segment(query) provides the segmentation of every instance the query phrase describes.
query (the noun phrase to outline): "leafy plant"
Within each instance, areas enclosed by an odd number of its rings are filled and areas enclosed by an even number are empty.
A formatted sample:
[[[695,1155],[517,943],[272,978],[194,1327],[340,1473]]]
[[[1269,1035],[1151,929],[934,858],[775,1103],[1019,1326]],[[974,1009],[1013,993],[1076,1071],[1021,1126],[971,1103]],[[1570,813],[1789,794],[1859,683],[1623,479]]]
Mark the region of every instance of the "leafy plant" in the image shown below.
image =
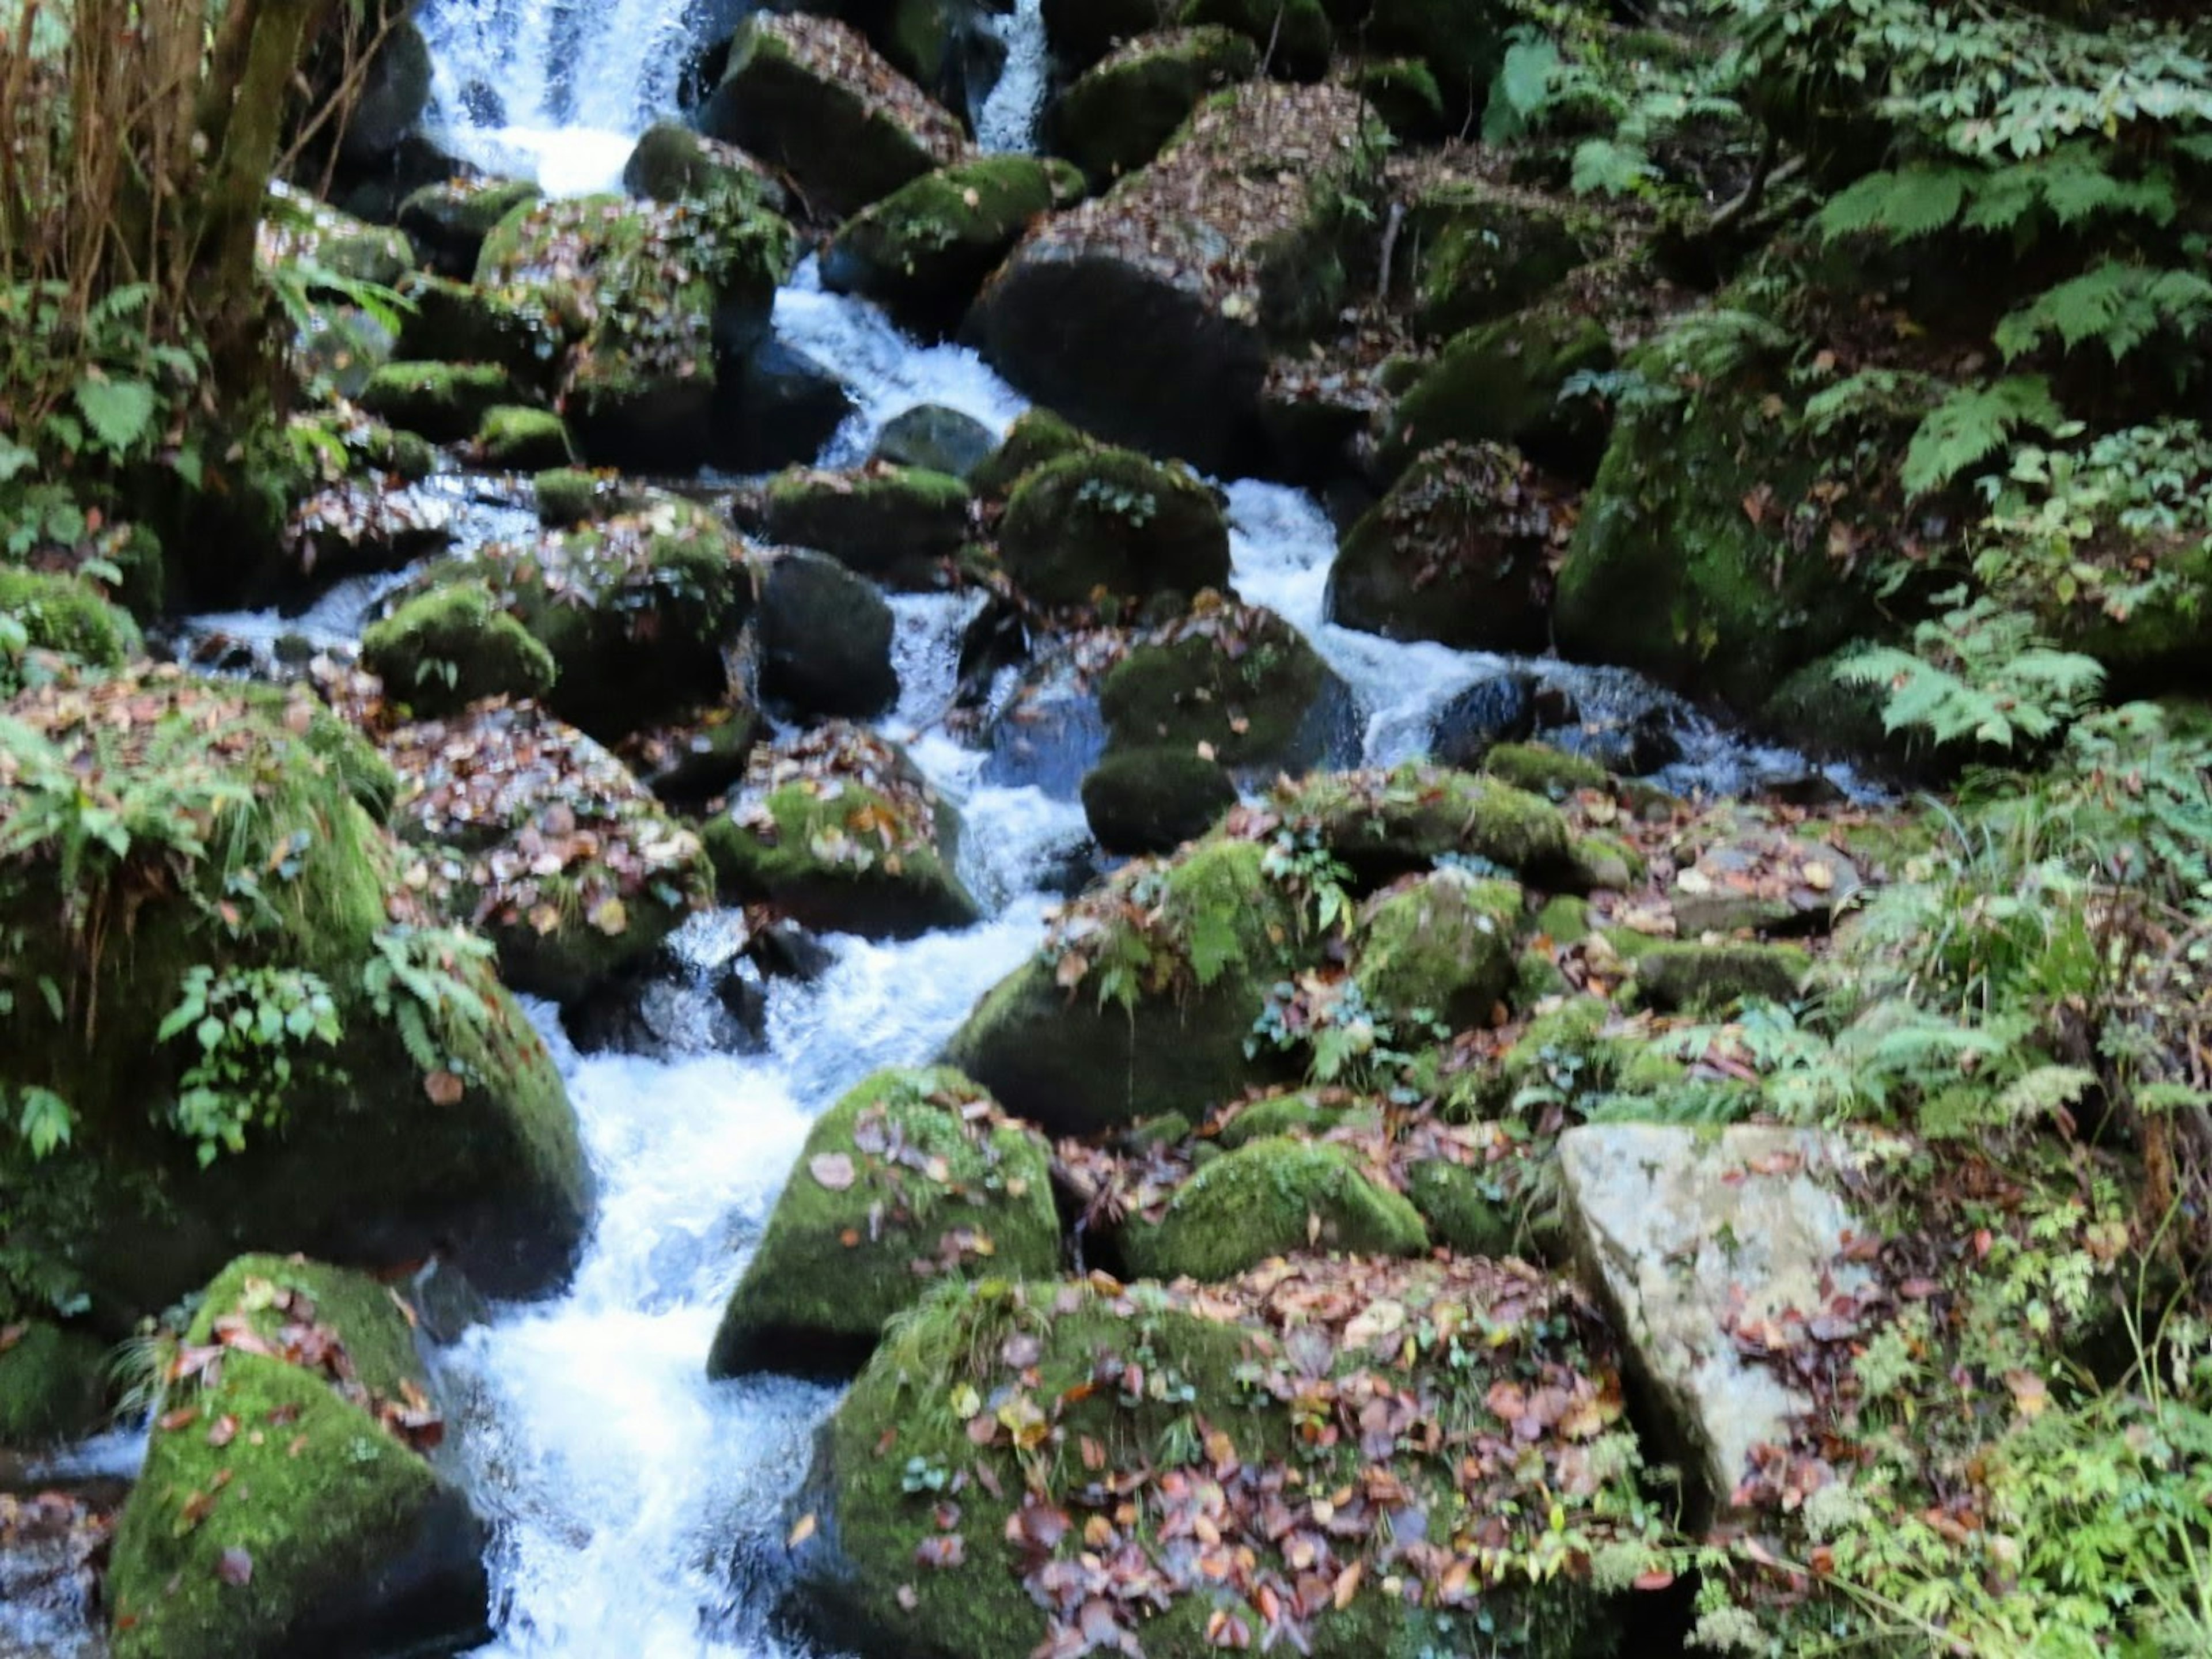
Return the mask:
[[[2102,684],[2104,669],[2092,658],[2057,650],[2036,636],[2033,621],[1986,596],[1969,599],[1961,588],[1947,596],[1951,609],[1917,627],[1911,652],[1881,646],[1856,653],[1834,671],[1845,684],[1880,686],[1885,690],[1884,726],[1890,731],[1923,730],[1938,745],[1967,741],[2004,750],[2047,739],[2078,718]]]
[[[228,968],[221,971],[202,963],[186,971],[179,1001],[160,1024],[156,1040],[165,1042],[189,1033],[198,1054],[183,1076],[172,1114],[173,1127],[194,1143],[203,1168],[225,1152],[240,1152],[249,1127],[281,1128],[294,1088],[308,1079],[295,1059],[318,1046],[334,1049],[341,1037],[340,1020],[330,988],[317,975],[294,969]]]

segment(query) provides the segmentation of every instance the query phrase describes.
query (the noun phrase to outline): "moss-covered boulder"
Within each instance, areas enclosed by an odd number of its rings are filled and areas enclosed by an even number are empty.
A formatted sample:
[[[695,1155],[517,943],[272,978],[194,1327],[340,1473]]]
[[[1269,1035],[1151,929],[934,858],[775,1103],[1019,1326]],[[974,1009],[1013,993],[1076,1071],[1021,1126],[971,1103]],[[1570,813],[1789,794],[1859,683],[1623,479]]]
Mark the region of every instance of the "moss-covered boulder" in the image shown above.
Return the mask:
[[[1109,596],[1140,599],[1164,592],[1189,595],[1228,585],[1230,564],[1227,518],[1213,490],[1189,473],[1123,449],[1086,449],[1062,455],[1031,470],[1014,487],[1000,528],[1000,550],[1008,572],[1031,599],[1046,605],[1083,605],[1101,589]]]
[[[1348,866],[1355,880],[1370,887],[1429,867],[1441,860],[1472,860],[1544,885],[1571,870],[1571,837],[1567,820],[1553,804],[1500,782],[1445,768],[1410,762],[1395,768],[1326,774],[1276,786],[1247,822],[1231,827],[1242,833],[1273,835],[1285,830],[1313,839]]]
[[[1499,743],[1486,751],[1480,769],[1486,774],[1519,789],[1556,801],[1565,801],[1584,791],[1610,792],[1615,781],[1601,764],[1589,757],[1541,742]]]
[[[1473,1163],[1434,1157],[1414,1163],[1406,1173],[1404,1196],[1421,1218],[1433,1243],[1459,1255],[1495,1257],[1520,1254],[1525,1191],[1519,1169],[1509,1165],[1502,1172]]]
[[[404,232],[387,225],[374,225],[344,213],[310,194],[278,181],[270,185],[257,245],[257,262],[264,269],[307,264],[349,282],[392,285],[417,265],[416,252]]]
[[[885,61],[851,27],[827,18],[759,12],[749,16],[731,44],[724,79],[702,112],[702,130],[787,172],[816,212],[830,217],[853,214],[921,175],[963,159],[969,147],[958,122]]]
[[[1431,337],[1443,337],[1510,315],[1535,302],[1600,250],[1604,236],[1603,219],[1587,210],[1501,185],[1459,181],[1437,187],[1418,198],[1407,216],[1407,227],[1417,236],[1418,254],[1407,267],[1415,323]]]
[[[550,392],[558,381],[567,343],[559,322],[534,302],[441,276],[418,274],[404,278],[399,289],[410,307],[401,318],[395,353],[403,362],[473,363],[506,369],[513,384],[537,392]]]
[[[647,510],[652,504],[648,493],[625,484],[620,475],[610,470],[559,467],[536,473],[532,481],[535,507],[541,525],[555,529],[570,529],[596,520],[618,517]]]
[[[139,630],[129,614],[106,600],[89,582],[81,577],[0,567],[0,697],[15,693],[33,677],[72,664],[96,669],[116,669],[144,651]]]
[[[480,1641],[489,1630],[489,1586],[481,1555],[489,1534],[464,1496],[425,1457],[442,1431],[408,1319],[389,1291],[372,1279],[296,1259],[249,1255],[234,1262],[208,1287],[150,1438],[144,1470],[118,1518],[106,1591],[118,1659],[214,1659],[311,1652],[445,1650]]]
[[[726,195],[701,206],[593,196],[532,204],[503,221],[484,244],[477,273],[477,285],[520,303],[539,305],[573,343],[560,384],[562,406],[584,454],[594,462],[663,473],[689,470],[715,459],[717,390],[746,355],[767,336],[775,288],[795,252],[792,228],[773,212]]]
[[[946,1659],[1001,1659],[1091,1649],[1187,1659],[1273,1638],[1322,1659],[1415,1659],[1424,1652],[1583,1659],[1613,1652],[1624,1615],[1590,1580],[1598,1557],[1608,1582],[1624,1583],[1657,1559],[1638,1522],[1633,1439],[1622,1426],[1618,1364],[1602,1328],[1575,1291],[1519,1263],[1300,1258],[1205,1287],[994,1282],[945,1287],[895,1329],[832,1418],[801,1499],[813,1522],[793,1557],[805,1619],[828,1647]],[[1419,1535],[1386,1516],[1424,1517]]]
[[[497,946],[502,977],[518,990],[573,1004],[646,957],[690,914],[712,902],[714,875],[697,835],[672,821],[617,760],[594,741],[527,703],[483,705],[461,718],[400,726],[381,747],[403,781],[393,825],[417,854],[407,871],[408,884],[443,916],[485,934]]]
[[[880,1071],[860,1083],[817,1121],[769,1221],[760,1245],[728,1301],[708,1361],[708,1375],[720,1378],[761,1370],[844,1377],[858,1370],[874,1350],[885,1326],[944,1278],[1048,1278],[1060,1265],[1060,1224],[1052,1194],[1049,1147],[1038,1134],[1006,1117],[989,1097],[955,1071],[931,1068]]]
[[[1188,747],[1132,747],[1106,756],[1081,779],[1080,794],[1088,825],[1100,847],[1111,854],[1165,853],[1204,834],[1238,798],[1235,781],[1220,764]]]
[[[0,1452],[40,1450],[82,1436],[95,1428],[107,1413],[107,1346],[85,1330],[42,1319],[0,1324]]]
[[[854,572],[894,587],[927,589],[941,585],[945,565],[971,538],[969,491],[957,478],[930,470],[873,465],[856,471],[789,470],[769,483],[763,507],[761,529],[771,542],[826,552]]]
[[[537,472],[566,465],[576,459],[568,432],[561,416],[552,411],[523,406],[502,405],[486,410],[475,435],[475,454],[483,465],[494,470]]]
[[[1145,635],[1105,675],[1099,685],[1100,707],[1113,750],[1206,748],[1224,766],[1303,772],[1341,746],[1352,706],[1350,691],[1294,628],[1266,609],[1203,599],[1185,616]]]
[[[1139,1277],[1215,1281],[1230,1278],[1273,1256],[1311,1249],[1366,1255],[1413,1255],[1425,1251],[1429,1239],[1419,1215],[1403,1196],[1371,1177],[1354,1154],[1340,1146],[1286,1137],[1256,1139],[1201,1165],[1173,1193],[1157,1219],[1138,1217],[1118,1231],[1115,1240],[1129,1268]]]
[[[1040,405],[1030,408],[1017,417],[997,447],[972,470],[967,479],[973,489],[985,499],[1003,501],[1024,477],[1043,464],[1071,453],[1098,447],[1095,441],[1049,410]]]
[[[1810,969],[1811,958],[1796,946],[1759,944],[1663,944],[1641,953],[1634,962],[1634,985],[1639,998],[1650,1006],[1665,1011],[1717,1012],[1739,1000],[1753,998],[1787,1002],[1796,999]]]
[[[991,428],[972,416],[941,404],[921,404],[904,410],[886,422],[873,447],[870,459],[891,466],[916,469],[966,480],[1000,447],[1000,440]]]
[[[1256,73],[1260,53],[1250,40],[1230,28],[1217,25],[1144,34],[1117,48],[1066,87],[1051,108],[1050,129],[1054,147],[1101,185],[1150,163],[1207,95]]]
[[[708,823],[703,833],[726,900],[769,903],[805,927],[877,938],[906,938],[938,928],[963,927],[981,915],[956,872],[958,819],[897,746],[860,728],[833,722],[793,742],[756,752],[732,810]]]
[[[1449,443],[1424,453],[1378,503],[1352,526],[1330,572],[1326,604],[1330,620],[1392,638],[1432,640],[1460,649],[1522,652],[1541,649],[1546,641],[1553,562],[1573,522],[1564,499],[1516,452],[1498,445]]]
[[[445,277],[465,279],[474,273],[484,240],[501,220],[543,194],[534,182],[490,178],[457,178],[422,186],[405,198],[398,206],[398,222],[430,270]]]
[[[1185,0],[1176,21],[1188,27],[1209,26],[1224,27],[1241,34],[1264,55],[1267,70],[1275,76],[1297,81],[1319,81],[1328,70],[1334,34],[1320,0]]]
[[[727,684],[723,650],[753,611],[755,578],[750,553],[712,514],[688,503],[662,497],[642,508],[523,542],[487,544],[468,558],[441,561],[416,579],[400,602],[454,585],[477,585],[551,656],[556,676],[544,698],[555,713],[595,734],[611,738],[658,716],[714,699]],[[398,692],[407,695],[409,675],[402,672]]]
[[[1341,250],[1375,173],[1364,165],[1374,129],[1364,103],[1342,87],[1249,82],[1206,100],[1164,154],[1109,191],[1032,228],[981,293],[963,332],[1014,385],[1103,436],[1232,477],[1255,471],[1270,451],[1259,410],[1272,356],[1334,329],[1349,289]]]
[[[775,556],[763,587],[757,629],[760,696],[771,705],[799,717],[869,718],[881,714],[895,703],[900,685],[891,652],[896,622],[889,605],[873,585],[831,557],[803,551],[785,551]]]
[[[393,702],[420,714],[437,716],[490,696],[533,697],[549,690],[558,673],[550,653],[501,606],[483,583],[462,580],[415,595],[364,630],[361,648],[362,666],[379,677]]]
[[[457,443],[472,436],[490,409],[513,402],[517,395],[510,372],[496,363],[392,362],[382,365],[372,374],[357,399],[363,410],[393,426],[440,443]]]
[[[1330,0],[1330,13],[1340,27],[1357,29],[1363,50],[1383,59],[1401,56],[1419,60],[1426,66],[1440,89],[1447,129],[1479,128],[1490,88],[1504,58],[1508,32],[1523,20],[1509,0]]]
[[[1402,144],[1425,143],[1444,136],[1450,131],[1442,92],[1433,71],[1420,59],[1399,58],[1367,61],[1356,64],[1346,76],[1347,83],[1366,100],[1394,137]]]
[[[1392,887],[1372,897],[1360,912],[1352,974],[1370,1006],[1398,1017],[1419,1010],[1458,1029],[1485,1024],[1514,977],[1514,941],[1521,920],[1522,892],[1514,882],[1474,878],[1449,866]]]
[[[1621,414],[1558,576],[1554,614],[1557,644],[1570,657],[1632,666],[1674,688],[1717,693],[1743,709],[1757,708],[1793,671],[1851,641],[1879,631],[1880,616],[1866,575],[1828,549],[1895,534],[1895,522],[1872,494],[1848,490],[1831,501],[1814,489],[1832,455],[1803,433],[1801,400],[1780,366],[1758,363],[1692,398],[1643,401]],[[1676,371],[1665,338],[1638,353],[1630,365],[1656,382],[1673,382]]]
[[[790,210],[790,192],[770,170],[735,146],[718,142],[679,122],[662,121],[652,125],[640,138],[623,171],[623,185],[631,194],[662,203],[719,206],[733,199],[743,207],[781,214]]]
[[[945,1059],[988,1088],[1011,1110],[1054,1134],[1088,1134],[1167,1111],[1199,1117],[1241,1092],[1249,1077],[1268,1068],[1248,1059],[1244,1043],[1273,985],[1290,965],[1304,921],[1294,896],[1264,872],[1264,849],[1252,842],[1212,840],[1192,847],[1170,863],[1137,863],[1063,912],[1042,951],[986,995],[948,1044]]]
[[[1033,222],[1068,200],[1047,161],[1028,155],[993,155],[945,167],[906,184],[846,221],[823,252],[820,270],[826,287],[876,300],[902,325],[924,333],[947,333],[957,323],[983,283]]]
[[[1540,307],[1457,334],[1389,411],[1377,447],[1377,465],[1393,477],[1421,452],[1447,442],[1509,444],[1531,452],[1555,465],[1577,465],[1594,461],[1603,447],[1603,428],[1594,402],[1584,398],[1562,402],[1562,391],[1573,375],[1608,371],[1615,362],[1612,340],[1602,323],[1561,307]]]
[[[41,1297],[82,1292],[104,1330],[168,1304],[241,1247],[309,1250],[343,1260],[389,1263],[442,1250],[495,1294],[532,1291],[565,1266],[581,1232],[587,1186],[572,1113],[544,1043],[495,976],[484,946],[433,927],[403,880],[400,851],[380,822],[395,788],[389,768],[302,689],[286,693],[155,670],[28,690],[8,704],[0,796],[0,1077],[23,1130],[0,1139],[0,1184],[10,1192],[10,1245],[0,1276],[32,1275]],[[127,844],[84,843],[64,833],[68,814],[106,811],[130,827]]]

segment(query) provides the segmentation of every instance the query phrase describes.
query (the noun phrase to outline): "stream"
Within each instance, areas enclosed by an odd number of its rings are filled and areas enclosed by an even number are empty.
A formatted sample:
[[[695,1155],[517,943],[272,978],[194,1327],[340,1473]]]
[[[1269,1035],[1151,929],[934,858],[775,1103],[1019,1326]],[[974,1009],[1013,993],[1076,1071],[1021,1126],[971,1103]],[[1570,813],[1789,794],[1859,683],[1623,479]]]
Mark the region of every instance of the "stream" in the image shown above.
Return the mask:
[[[780,979],[769,990],[766,1043],[756,1053],[715,1052],[706,1042],[662,1057],[575,1051],[549,1006],[532,1008],[565,1072],[600,1190],[595,1223],[573,1281],[551,1300],[502,1307],[440,1356],[458,1470],[498,1531],[492,1564],[497,1638],[485,1653],[593,1659],[775,1658],[793,1653],[769,1626],[788,1499],[836,1392],[775,1377],[709,1383],[704,1360],[717,1320],[816,1115],[873,1068],[929,1060],[981,994],[1036,947],[1052,902],[1046,889],[1088,836],[1072,789],[994,781],[985,752],[945,736],[966,597],[896,599],[902,700],[880,729],[902,743],[963,816],[963,875],[990,913],[978,926],[890,945],[832,937],[833,965],[811,984]],[[692,6],[682,0],[432,0],[422,20],[434,55],[442,140],[487,171],[530,173],[556,194],[611,188],[643,125],[673,108]],[[1425,751],[1439,710],[1475,681],[1515,668],[1570,694],[1586,718],[1665,708],[1680,756],[1653,780],[1681,793],[1729,794],[1814,770],[1801,756],[1750,744],[1626,672],[1398,643],[1325,623],[1322,596],[1337,535],[1316,501],[1280,484],[1228,481],[1236,587],[1245,600],[1273,607],[1310,638],[1353,694],[1361,760],[1388,763]],[[844,380],[857,411],[823,450],[824,465],[857,464],[889,417],[921,402],[951,405],[1002,431],[1026,402],[968,350],[906,339],[868,304],[823,292],[809,262],[777,298],[775,331]],[[1029,143],[1046,85],[1039,0],[1021,0],[1001,29],[1010,60],[977,125],[989,146]],[[248,641],[299,632],[324,646],[356,635],[389,579],[335,588],[305,615],[197,618],[185,630]],[[514,527],[450,479],[440,483],[464,545]],[[726,950],[729,918],[707,914],[677,935],[678,953],[705,965]],[[0,1607],[0,1655],[10,1651],[10,1614]]]

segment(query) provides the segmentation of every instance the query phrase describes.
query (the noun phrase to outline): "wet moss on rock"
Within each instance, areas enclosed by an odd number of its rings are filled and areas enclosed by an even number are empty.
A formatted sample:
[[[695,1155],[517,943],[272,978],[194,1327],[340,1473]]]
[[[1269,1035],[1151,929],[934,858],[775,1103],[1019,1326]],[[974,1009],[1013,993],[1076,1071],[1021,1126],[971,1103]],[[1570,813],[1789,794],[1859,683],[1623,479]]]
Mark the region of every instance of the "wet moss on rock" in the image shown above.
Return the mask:
[[[397,221],[431,268],[446,277],[465,278],[474,272],[484,240],[504,218],[542,197],[538,185],[527,180],[458,178],[418,188],[400,203]]]
[[[1419,1215],[1403,1196],[1370,1176],[1350,1151],[1334,1144],[1279,1137],[1254,1139],[1200,1168],[1174,1193],[1158,1221],[1133,1220],[1116,1235],[1119,1246],[1131,1269],[1143,1278],[1225,1279],[1271,1257],[1310,1249],[1367,1255],[1413,1255],[1426,1250],[1429,1240]]]
[[[1566,819],[1551,802],[1491,779],[1415,762],[1395,768],[1322,775],[1278,787],[1267,799],[1267,815],[1296,830],[1310,832],[1351,867],[1356,878],[1370,886],[1428,867],[1447,854],[1479,859],[1541,885],[1570,867],[1570,832]]]
[[[1449,867],[1387,890],[1367,902],[1359,918],[1352,972],[1370,1005],[1400,1017],[1420,1011],[1459,1030],[1484,1024],[1513,980],[1513,945],[1522,921],[1522,891],[1514,882],[1480,879]]]
[[[763,534],[775,543],[820,550],[863,576],[898,587],[927,589],[941,585],[945,567],[970,538],[970,494],[959,478],[925,469],[872,465],[855,471],[788,470],[773,479],[767,488],[762,523]]]
[[[1064,203],[1046,162],[1029,155],[994,155],[933,171],[866,207],[842,226],[822,254],[822,279],[833,291],[859,294],[878,301],[902,325],[926,333],[948,333],[986,279],[1033,222]]]
[[[772,173],[737,147],[714,140],[680,122],[663,121],[652,125],[641,137],[623,170],[623,186],[634,195],[669,204],[685,203],[722,210],[733,203],[742,210],[763,210],[781,215],[790,210],[790,193]]]
[[[1166,853],[1203,835],[1238,798],[1235,783],[1221,765],[1187,747],[1159,745],[1110,752],[1085,775],[1079,787],[1086,820],[1099,846],[1111,854]]]
[[[129,614],[103,598],[89,582],[81,577],[0,567],[0,617],[21,630],[21,651],[38,654],[45,666],[58,667],[70,663],[96,669],[116,669],[144,652],[138,628]],[[0,637],[0,696],[10,696],[25,684],[30,663],[3,637]]]
[[[1114,749],[1210,747],[1218,763],[1228,767],[1263,766],[1297,772],[1322,759],[1330,746],[1332,717],[1349,708],[1349,693],[1303,636],[1274,613],[1257,607],[1201,603],[1187,617],[1142,637],[1099,683],[1100,708]]]
[[[998,447],[975,468],[968,478],[972,489],[986,499],[1004,500],[1024,477],[1045,463],[1074,453],[1098,448],[1097,442],[1044,406],[1036,404],[1018,416]]]
[[[1684,1010],[1705,1013],[1717,1012],[1740,1000],[1755,998],[1787,1003],[1797,995],[1811,968],[1811,958],[1802,948],[1786,945],[1741,944],[1715,945],[1663,944],[1647,951],[1636,961],[1634,983],[1638,996],[1648,1005],[1664,1011]]]
[[[1010,574],[1038,603],[1057,605],[1086,604],[1098,590],[1116,597],[1143,599],[1161,592],[1193,593],[1226,586],[1231,574],[1227,519],[1212,490],[1192,475],[1126,450],[1103,448],[1068,453],[1030,470],[1013,488],[1000,531],[1000,553]]]
[[[491,409],[514,402],[517,393],[508,370],[496,363],[393,362],[381,366],[371,376],[358,401],[364,410],[394,426],[439,443],[456,443],[472,436]]]
[[[388,696],[421,715],[435,715],[453,711],[485,696],[540,696],[554,684],[558,671],[550,653],[501,607],[483,583],[463,581],[437,587],[410,599],[363,631],[362,665],[384,682]]]
[[[1159,153],[1202,100],[1220,88],[1250,77],[1259,68],[1259,50],[1243,34],[1218,24],[1144,34],[1118,48],[1079,76],[1060,94],[1049,115],[1054,146],[1101,185],[1147,164]]]
[[[496,470],[536,471],[561,466],[574,459],[574,448],[565,422],[554,412],[525,406],[501,405],[487,410],[476,434],[476,452],[484,465]]]
[[[1616,362],[1612,339],[1602,324],[1561,307],[1546,307],[1469,329],[1455,336],[1390,410],[1377,448],[1376,464],[1384,475],[1395,477],[1419,452],[1444,442],[1510,444],[1538,453],[1557,466],[1594,462],[1603,448],[1604,429],[1594,404],[1584,398],[1563,403],[1562,392],[1575,375],[1607,372]]]
[[[1334,30],[1319,0],[1186,0],[1176,20],[1186,27],[1212,26],[1230,29],[1247,39],[1263,57],[1269,71],[1281,78],[1306,82],[1317,81],[1328,72],[1334,44]]]
[[[37,1319],[0,1326],[0,1451],[40,1451],[84,1436],[97,1427],[107,1413],[106,1345],[85,1330]]]
[[[1557,801],[1566,801],[1582,791],[1610,792],[1615,786],[1611,775],[1595,761],[1542,743],[1503,743],[1491,747],[1483,758],[1482,771],[1516,787]]]

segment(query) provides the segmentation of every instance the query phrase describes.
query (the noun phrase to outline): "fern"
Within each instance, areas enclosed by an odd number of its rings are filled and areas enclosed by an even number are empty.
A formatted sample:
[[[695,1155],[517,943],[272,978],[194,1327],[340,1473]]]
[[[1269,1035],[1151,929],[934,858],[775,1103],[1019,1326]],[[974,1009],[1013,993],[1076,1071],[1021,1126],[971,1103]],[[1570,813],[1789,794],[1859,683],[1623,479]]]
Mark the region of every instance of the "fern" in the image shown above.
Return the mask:
[[[1976,174],[1960,167],[1919,167],[1899,172],[1878,172],[1867,175],[1830,201],[1818,218],[1822,231],[1831,240],[1846,235],[1878,232],[1899,240],[1907,240],[1944,229],[1958,221],[1977,183]]]
[[[2006,750],[2022,739],[2038,743],[2080,717],[2101,686],[2104,670],[2093,658],[2057,650],[2034,636],[2033,620],[1982,597],[1916,629],[1914,652],[1878,647],[1857,653],[1838,665],[1835,675],[1844,683],[1887,688],[1883,722],[1887,731],[1923,730],[1941,744],[1966,740]]]
[[[2151,269],[2109,260],[2082,275],[2054,287],[2007,316],[1998,325],[1992,337],[2008,362],[2039,348],[2054,335],[2069,352],[2092,342],[2104,344],[2116,364],[2162,330],[2185,335],[2212,320],[2212,282],[2189,270]]]
[[[1911,438],[1901,473],[1902,483],[1916,496],[1940,489],[1995,454],[2022,426],[2052,434],[2067,430],[2067,421],[2043,375],[2014,376],[1990,385],[1960,387],[1927,415]]]

